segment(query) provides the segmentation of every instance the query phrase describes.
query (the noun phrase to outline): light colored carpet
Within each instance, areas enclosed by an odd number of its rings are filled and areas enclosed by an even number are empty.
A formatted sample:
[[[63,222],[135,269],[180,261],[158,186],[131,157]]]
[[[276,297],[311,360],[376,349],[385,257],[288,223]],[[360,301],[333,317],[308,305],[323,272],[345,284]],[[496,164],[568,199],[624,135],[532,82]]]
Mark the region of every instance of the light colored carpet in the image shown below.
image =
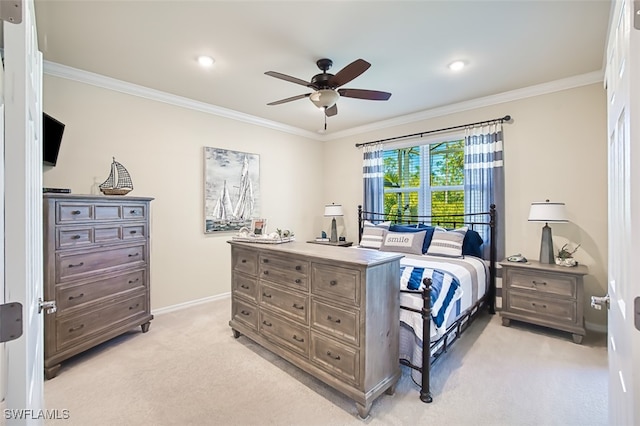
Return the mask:
[[[502,327],[499,315],[479,317],[443,358],[436,362],[432,376],[434,403],[424,404],[418,399],[418,387],[411,381],[408,368],[403,367],[403,375],[393,396],[383,395],[376,400],[367,419],[360,420],[352,401],[244,337],[235,340],[227,323],[230,317],[230,299],[224,299],[156,316],[148,333],[143,334],[137,329],[65,362],[58,377],[45,382],[45,404],[48,409],[70,410],[69,420],[50,420],[45,424],[76,425],[371,425],[607,425],[607,363],[606,340],[603,335],[588,335],[581,346],[574,344],[569,334],[513,322],[511,327]]]

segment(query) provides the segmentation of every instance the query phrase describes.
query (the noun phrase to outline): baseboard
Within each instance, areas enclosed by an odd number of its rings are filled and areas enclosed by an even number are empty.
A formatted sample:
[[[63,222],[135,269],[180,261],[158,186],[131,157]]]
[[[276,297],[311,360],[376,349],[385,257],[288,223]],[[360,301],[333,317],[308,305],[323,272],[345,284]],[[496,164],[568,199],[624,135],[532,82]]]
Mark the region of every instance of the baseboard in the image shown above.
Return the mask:
[[[224,299],[231,297],[231,293],[229,292],[205,298],[182,303],[161,308],[152,310],[152,315],[160,315],[171,312],[211,302]]]

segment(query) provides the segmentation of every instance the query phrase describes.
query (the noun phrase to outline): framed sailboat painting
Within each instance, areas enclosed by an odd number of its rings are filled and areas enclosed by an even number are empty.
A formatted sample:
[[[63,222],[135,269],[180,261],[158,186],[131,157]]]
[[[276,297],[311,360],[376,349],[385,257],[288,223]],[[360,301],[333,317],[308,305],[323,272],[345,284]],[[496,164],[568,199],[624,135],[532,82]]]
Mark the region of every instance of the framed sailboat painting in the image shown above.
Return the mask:
[[[209,147],[204,147],[204,199],[205,233],[236,231],[243,227],[250,227],[253,219],[260,216],[259,155],[249,153]]]

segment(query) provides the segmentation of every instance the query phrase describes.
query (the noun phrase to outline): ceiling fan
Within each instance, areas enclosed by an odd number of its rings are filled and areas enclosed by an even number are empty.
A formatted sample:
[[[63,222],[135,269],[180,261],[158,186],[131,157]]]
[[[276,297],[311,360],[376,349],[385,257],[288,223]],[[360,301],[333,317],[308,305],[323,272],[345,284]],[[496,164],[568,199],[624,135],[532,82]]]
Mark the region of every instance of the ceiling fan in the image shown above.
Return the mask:
[[[339,71],[335,75],[327,72],[333,64],[332,60],[324,58],[319,60],[315,63],[322,72],[312,77],[310,82],[280,73],[273,71],[268,71],[264,74],[277,78],[294,83],[302,85],[314,90],[313,92],[299,95],[283,99],[266,104],[269,105],[276,105],[308,97],[315,106],[319,108],[324,108],[325,116],[333,116],[337,114],[337,101],[341,96],[346,97],[369,100],[378,100],[385,101],[390,98],[391,93],[371,90],[340,88],[354,79],[366,71],[372,65],[363,59],[357,59]]]

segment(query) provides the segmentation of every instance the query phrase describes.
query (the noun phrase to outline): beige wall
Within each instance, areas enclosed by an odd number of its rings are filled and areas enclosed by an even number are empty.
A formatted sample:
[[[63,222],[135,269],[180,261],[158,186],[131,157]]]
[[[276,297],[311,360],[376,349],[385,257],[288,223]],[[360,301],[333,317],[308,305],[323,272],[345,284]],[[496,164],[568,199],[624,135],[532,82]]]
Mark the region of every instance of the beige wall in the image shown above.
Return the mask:
[[[606,294],[607,270],[607,146],[605,91],[600,83],[587,86],[471,110],[384,130],[326,142],[324,170],[326,197],[344,204],[346,213],[343,222],[349,239],[357,238],[357,206],[362,201],[362,150],[353,146],[357,143],[431,130],[511,115],[514,121],[504,125],[504,147],[506,194],[506,254],[521,253],[530,259],[538,259],[540,246],[542,224],[527,222],[530,203],[547,199],[565,202],[571,223],[551,225],[556,250],[567,242],[582,245],[575,256],[580,263],[589,266],[589,273],[585,280],[585,313],[588,328],[605,330],[606,312],[596,311],[589,307],[590,296]]]
[[[96,187],[108,176],[112,156],[124,164],[131,174],[134,185],[133,195],[155,197],[151,210],[151,309],[159,309],[230,292],[230,250],[227,242],[231,234],[213,235],[203,233],[203,147],[207,146],[260,154],[262,215],[268,219],[268,229],[284,228],[293,230],[299,239],[311,238],[321,223],[324,200],[317,195],[323,193],[323,143],[261,127],[60,78],[44,75],[44,110],[66,124],[57,167],[44,167],[43,185],[51,187],[67,187],[77,194],[99,193]]]

